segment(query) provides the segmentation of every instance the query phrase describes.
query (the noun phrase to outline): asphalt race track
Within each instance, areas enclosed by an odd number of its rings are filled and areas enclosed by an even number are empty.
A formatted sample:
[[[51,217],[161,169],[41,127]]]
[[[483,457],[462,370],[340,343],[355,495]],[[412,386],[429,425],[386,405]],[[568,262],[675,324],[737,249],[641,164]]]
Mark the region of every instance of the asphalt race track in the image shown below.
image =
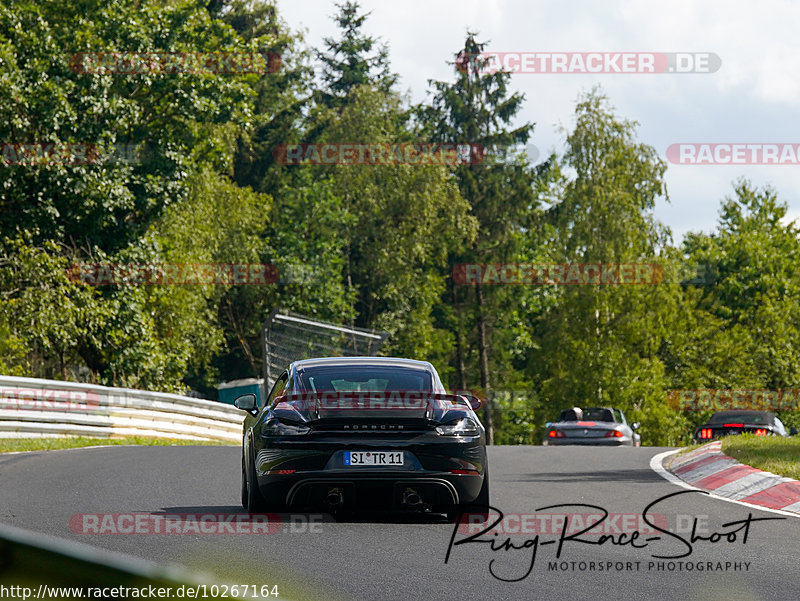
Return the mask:
[[[490,449],[492,505],[504,513],[508,533],[493,537],[495,544],[473,542],[452,546],[448,564],[444,561],[455,529],[437,516],[369,515],[338,522],[323,514],[283,515],[273,534],[79,534],[70,530],[70,519],[77,514],[95,513],[200,514],[244,514],[239,504],[240,452],[237,447],[111,447],[0,456],[0,522],[153,560],[180,564],[227,583],[279,585],[280,599],[358,600],[533,599],[669,599],[714,601],[800,599],[800,518],[729,524],[749,518],[781,518],[774,514],[718,500],[693,492],[665,499],[649,510],[650,520],[676,531],[674,536],[653,530],[639,517],[651,502],[683,490],[661,478],[649,468],[650,458],[665,449],[643,448],[531,447],[495,447]],[[601,510],[584,507],[539,508],[564,504],[590,504],[610,512],[601,528],[615,537],[599,546],[597,534],[575,535],[595,545],[567,538],[581,529],[583,517]],[[564,522],[552,522],[546,514],[566,514],[570,521],[559,559],[555,558]],[[717,540],[688,542],[693,518],[699,519],[697,533]],[[655,559],[653,555],[678,556],[690,551],[691,555],[678,559]],[[467,539],[469,532],[457,532],[453,542]],[[516,548],[501,547],[507,536]],[[526,533],[511,532],[525,523]],[[538,553],[531,569],[534,548]]]

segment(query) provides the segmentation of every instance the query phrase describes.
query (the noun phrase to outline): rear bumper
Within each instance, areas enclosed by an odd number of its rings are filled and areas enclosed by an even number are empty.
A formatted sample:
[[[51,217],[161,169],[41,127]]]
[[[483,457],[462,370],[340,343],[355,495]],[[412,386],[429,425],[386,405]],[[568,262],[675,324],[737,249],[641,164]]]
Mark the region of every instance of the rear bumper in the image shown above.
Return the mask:
[[[328,496],[334,493],[344,497],[342,505],[358,509],[410,508],[415,504],[406,502],[409,496],[419,495],[425,507],[431,508],[472,502],[479,496],[486,471],[486,451],[483,436],[446,438],[438,435],[426,434],[411,437],[395,436],[323,437],[302,441],[273,440],[258,449],[255,458],[255,470],[258,483],[264,497],[294,507],[307,507],[325,505]],[[348,466],[343,457],[349,451],[403,451],[405,459],[403,466]]]
[[[375,471],[355,473],[337,470],[328,471],[300,472],[288,475],[270,475],[258,476],[259,487],[265,497],[279,500],[291,508],[334,506],[341,509],[413,509],[434,508],[472,502],[477,498],[483,484],[484,474],[473,475],[429,472],[385,472]]]
[[[586,439],[578,438],[548,438],[543,441],[543,446],[608,446],[612,447],[625,446],[633,446],[633,439],[601,438],[590,438]]]

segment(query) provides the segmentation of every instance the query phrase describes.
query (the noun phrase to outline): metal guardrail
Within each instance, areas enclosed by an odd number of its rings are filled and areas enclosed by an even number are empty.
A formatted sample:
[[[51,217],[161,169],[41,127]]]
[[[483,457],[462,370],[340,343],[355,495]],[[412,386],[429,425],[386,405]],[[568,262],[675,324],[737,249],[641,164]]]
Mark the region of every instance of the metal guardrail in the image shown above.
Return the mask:
[[[108,387],[89,384],[18,377],[0,376],[0,438],[19,438],[63,436],[117,437],[138,436],[195,440],[240,442],[244,413],[231,406],[213,401],[172,394]]]

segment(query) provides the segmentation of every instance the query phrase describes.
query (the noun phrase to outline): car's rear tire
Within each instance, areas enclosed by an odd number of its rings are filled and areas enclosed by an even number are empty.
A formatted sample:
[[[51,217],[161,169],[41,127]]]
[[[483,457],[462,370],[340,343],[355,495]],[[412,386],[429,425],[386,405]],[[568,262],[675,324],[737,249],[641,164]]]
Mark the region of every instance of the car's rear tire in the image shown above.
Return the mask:
[[[245,479],[242,492],[243,500],[243,504],[250,513],[262,513],[268,510],[267,503],[260,491],[256,475],[254,457],[251,449],[249,452],[249,462],[244,462],[243,471],[246,465]],[[246,496],[246,506],[244,502]]]
[[[489,520],[490,492],[488,469],[488,465],[484,472],[484,480],[480,491],[476,499],[469,503],[459,504],[452,507],[448,510],[447,515],[449,522],[455,522],[462,515],[466,516],[469,515],[469,523],[475,523],[480,524],[485,523]]]
[[[262,492],[259,486],[255,470],[255,457],[252,448],[249,452],[250,462],[243,477],[247,477],[243,480],[242,499],[242,504],[251,513],[281,512],[286,510],[286,503],[284,499],[278,496],[265,496]],[[245,468],[243,464],[243,472],[245,472]],[[247,503],[245,506],[245,497]]]
[[[243,454],[242,458],[241,481],[241,504],[246,511],[249,507],[248,488],[247,475],[245,469],[245,460]]]

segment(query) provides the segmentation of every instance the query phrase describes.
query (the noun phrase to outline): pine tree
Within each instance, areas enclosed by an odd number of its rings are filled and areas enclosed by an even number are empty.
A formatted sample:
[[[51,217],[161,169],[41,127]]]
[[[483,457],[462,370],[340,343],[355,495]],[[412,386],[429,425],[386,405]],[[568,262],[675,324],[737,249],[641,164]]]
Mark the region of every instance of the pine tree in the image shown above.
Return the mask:
[[[323,87],[319,94],[318,102],[329,108],[341,107],[352,89],[360,85],[371,85],[389,95],[399,76],[390,71],[387,46],[378,39],[363,33],[363,26],[370,13],[360,14],[360,6],[357,1],[348,0],[338,5],[339,13],[333,18],[342,33],[340,39],[329,37],[324,39],[326,51],[317,51],[316,55],[323,65],[322,77]]]
[[[508,261],[514,257],[520,234],[536,205],[530,168],[523,162],[506,163],[496,160],[497,151],[512,145],[526,143],[533,130],[533,123],[527,123],[513,129],[509,126],[522,106],[524,94],[509,92],[510,73],[501,71],[489,72],[482,56],[487,43],[475,41],[476,33],[468,33],[464,47],[457,53],[454,65],[456,73],[456,82],[431,81],[434,91],[432,105],[419,108],[418,115],[422,129],[433,142],[469,146],[470,157],[456,167],[455,173],[462,196],[469,202],[472,214],[479,222],[478,236],[468,253],[453,258],[453,262],[476,262],[480,263]],[[478,360],[481,387],[487,398],[485,421],[489,443],[493,441],[493,412],[490,358],[493,326],[489,315],[504,315],[503,311],[489,305],[503,302],[508,296],[476,286],[473,299],[470,295],[465,301],[474,316],[479,355]],[[463,314],[457,326],[457,348],[460,356],[455,359],[459,383],[464,383],[463,332]],[[451,291],[454,301],[461,295],[455,287]]]

